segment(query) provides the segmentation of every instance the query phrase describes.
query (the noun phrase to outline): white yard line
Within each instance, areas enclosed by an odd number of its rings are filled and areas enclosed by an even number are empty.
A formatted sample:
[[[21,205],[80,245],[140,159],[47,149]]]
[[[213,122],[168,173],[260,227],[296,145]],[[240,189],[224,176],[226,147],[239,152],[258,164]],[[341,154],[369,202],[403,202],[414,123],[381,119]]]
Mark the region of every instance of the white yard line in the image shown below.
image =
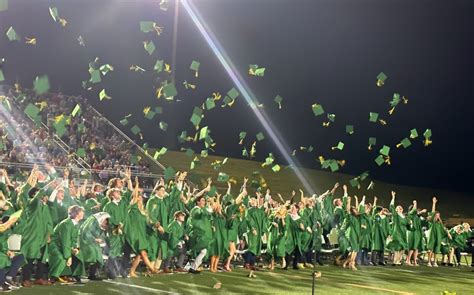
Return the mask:
[[[390,292],[398,294],[409,295],[415,294],[413,293],[406,292],[394,290],[383,288],[374,287],[370,286],[355,284],[345,284],[350,286],[362,288],[375,290],[389,292]]]
[[[175,292],[158,289],[137,285],[126,283],[119,282],[113,281],[103,281],[106,283],[117,285],[125,286],[133,288],[145,290],[153,293],[162,294],[164,293],[169,294],[180,294],[176,292]]]

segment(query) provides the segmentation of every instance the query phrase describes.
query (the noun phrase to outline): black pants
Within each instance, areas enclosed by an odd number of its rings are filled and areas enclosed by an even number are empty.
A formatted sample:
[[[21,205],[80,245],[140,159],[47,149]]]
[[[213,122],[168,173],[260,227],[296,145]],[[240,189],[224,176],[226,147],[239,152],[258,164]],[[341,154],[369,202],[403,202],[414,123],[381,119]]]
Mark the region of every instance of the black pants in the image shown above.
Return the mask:
[[[36,266],[35,279],[47,279],[48,277],[48,269],[46,265],[47,264],[42,263],[45,247],[44,247],[40,250],[41,256],[39,259],[32,258],[34,259],[26,259],[27,264],[23,267],[23,271],[22,273],[23,277],[23,281],[26,281],[31,280],[34,267],[34,263],[36,260]]]
[[[375,265],[379,264],[383,264],[384,262],[384,253],[383,251],[379,251],[373,250],[371,253],[371,262]]]
[[[304,261],[304,257],[302,256],[300,251],[298,247],[296,247],[292,254],[287,254],[285,260],[286,258],[286,262],[287,266],[292,262],[293,268],[296,269],[298,263],[303,263]]]
[[[128,270],[130,267],[130,258],[132,251],[132,249],[128,242],[125,242],[123,253],[124,253],[122,257],[121,263],[121,267],[120,272],[122,275],[122,276],[126,276],[128,274]],[[139,253],[135,253],[138,255],[139,255]]]
[[[256,255],[249,251],[248,251],[244,253],[244,259],[245,263],[251,266],[254,266],[256,261]]]
[[[8,272],[6,268],[0,269],[0,288],[5,283],[5,279],[7,276],[10,277],[15,278],[18,273],[19,268],[20,268],[24,261],[24,257],[22,254],[15,256],[11,259],[11,263]]]
[[[98,263],[92,263],[88,265],[88,277],[91,278],[97,278],[98,276],[98,271],[100,267],[100,264]]]

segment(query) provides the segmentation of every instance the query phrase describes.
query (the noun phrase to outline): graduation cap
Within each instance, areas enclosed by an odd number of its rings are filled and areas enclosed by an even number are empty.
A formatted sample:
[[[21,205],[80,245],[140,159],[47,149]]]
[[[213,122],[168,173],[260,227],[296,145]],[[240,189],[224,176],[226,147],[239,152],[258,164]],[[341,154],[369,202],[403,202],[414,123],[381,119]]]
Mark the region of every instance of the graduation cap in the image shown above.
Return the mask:
[[[218,174],[217,181],[220,182],[227,182],[229,179],[230,178],[228,174],[227,176],[227,174],[223,172],[219,172]]]
[[[201,157],[206,158],[208,155],[208,150],[202,150],[200,154]]]
[[[105,90],[106,89],[102,89],[99,93],[99,97],[100,101],[103,101],[105,99],[110,99],[113,97],[108,96]]]
[[[207,98],[205,104],[207,110],[210,110],[216,107],[214,106],[216,105],[214,99],[212,98]]]
[[[173,83],[169,83],[165,85],[164,85],[162,90],[165,96],[165,98],[171,98],[177,95],[178,93],[176,88],[174,84]]]
[[[135,135],[136,135],[140,133],[141,132],[141,128],[140,130],[139,126],[135,125],[133,127],[132,125],[131,132]]]
[[[31,119],[35,119],[38,115],[40,113],[40,109],[31,103],[29,103],[25,109],[24,112],[27,116],[28,115]]]
[[[354,126],[352,125],[346,125],[346,133],[350,134],[351,136],[354,132]]]
[[[34,90],[37,95],[41,95],[45,93],[50,89],[50,85],[49,81],[48,76],[44,75],[40,76],[37,76],[35,79],[33,83],[34,87]]]
[[[180,135],[177,138],[179,143],[184,143],[187,139],[187,131],[182,131]]]
[[[56,123],[55,121],[53,124],[53,126],[58,137],[60,137],[60,138],[66,133],[65,120],[61,120],[61,121]]]
[[[131,117],[131,114],[129,114],[126,116],[121,120],[120,119],[120,124],[124,126],[125,126],[129,123],[128,118]]]
[[[155,153],[153,157],[156,160],[167,152],[167,148],[166,147],[162,147],[159,151],[155,151]]]
[[[162,121],[160,121],[159,124],[159,128],[164,131],[167,131],[168,125],[166,122]]]
[[[376,145],[376,138],[374,137],[369,137],[368,143],[369,145],[368,149],[371,150],[371,147],[375,145]]]
[[[97,83],[101,82],[101,79],[100,70],[94,69],[92,69],[88,72],[90,72],[90,77],[89,81],[94,84]]]
[[[51,16],[54,21],[55,22],[56,22],[60,19],[59,16],[57,7],[49,7],[49,11]]]
[[[206,126],[202,128],[201,129],[199,133],[199,140],[202,140],[207,138],[209,134],[209,130],[208,126]]]
[[[147,51],[149,55],[152,55],[156,48],[154,42],[152,41],[146,42],[148,41],[145,41],[143,42],[145,50]]]
[[[78,41],[80,46],[85,46],[85,43],[83,37],[81,35],[77,38],[77,42]]]
[[[274,99],[275,103],[278,104],[278,108],[281,109],[282,107],[281,103],[282,103],[283,98],[279,95],[277,95]]]
[[[158,107],[155,107],[154,111],[156,112],[154,113],[161,114],[163,113],[163,108],[161,106],[156,106]]]
[[[390,147],[385,145],[380,149],[379,153],[384,156],[389,156],[390,148]]]
[[[272,167],[272,171],[275,172],[275,173],[280,171],[281,169],[280,165],[276,164]]]
[[[0,0],[0,12],[3,11],[9,10],[8,9],[8,0]]]
[[[165,169],[163,173],[164,173],[164,177],[166,181],[173,179],[175,176],[176,172],[174,168],[170,166]]]
[[[162,60],[157,60],[154,66],[154,71],[156,71],[158,73],[162,72],[163,68],[163,65],[164,61]]]
[[[312,106],[312,110],[315,116],[319,116],[323,114],[324,114],[325,111],[324,110],[322,106],[318,104],[313,104]]]
[[[193,157],[195,153],[194,150],[190,149],[192,148],[187,148],[185,152],[185,155],[189,157]]]
[[[103,65],[99,68],[99,69],[102,74],[103,75],[105,76],[109,71],[113,71],[114,69],[114,67],[109,64],[105,64]]]
[[[261,77],[263,77],[265,72],[265,68],[259,68],[259,66],[255,64],[254,65],[250,64],[252,65],[249,65],[249,75]]]
[[[410,138],[413,139],[417,138],[418,137],[418,133],[416,128],[415,128],[411,130],[410,131]]]
[[[386,74],[382,72],[380,72],[377,76],[377,80],[376,84],[378,87],[382,87],[383,86],[385,81],[387,78]]]
[[[322,125],[326,127],[328,127],[329,126],[331,122],[335,122],[336,115],[334,114],[328,113],[327,116],[328,121],[327,122],[323,122],[323,124]]]
[[[195,71],[195,77],[198,77],[198,73],[200,65],[200,62],[193,60],[189,68],[194,71]]]
[[[264,140],[265,137],[263,133],[261,132],[260,132],[256,134],[256,138],[259,142],[260,141]]]
[[[160,10],[165,11],[167,11],[168,10],[169,0],[160,0],[159,6],[160,8]]]
[[[379,115],[379,114],[374,112],[370,112],[369,115],[369,121],[372,122],[377,122]]]
[[[152,120],[156,114],[154,111],[150,110],[148,110],[145,114],[145,118],[149,120]]]
[[[349,180],[349,182],[352,188],[353,187],[360,187],[360,182],[359,184],[358,178],[353,178]]]
[[[432,133],[431,129],[426,129],[424,133],[423,134],[424,138],[425,138],[424,142],[424,146],[428,146],[428,145],[432,144],[432,140],[431,139]]]
[[[338,149],[339,150],[343,150],[344,148],[344,143],[339,141],[338,145],[334,147],[332,147],[332,150]]]
[[[406,148],[410,146],[411,145],[411,141],[407,138],[404,138],[401,142],[396,145],[397,148],[401,147],[402,145],[404,149],[405,148]]]
[[[381,155],[380,155],[375,159],[375,163],[376,162],[378,166],[381,166],[385,161],[384,157]]]
[[[84,158],[86,156],[86,152],[84,148],[80,147],[82,148],[78,148],[76,152],[77,156],[82,157],[80,158]]]
[[[149,32],[154,31],[154,26],[155,28],[156,23],[151,21],[140,21],[139,26],[140,24],[140,31],[144,33],[148,33]]]
[[[192,115],[190,119],[190,120],[192,123],[196,128],[197,129],[202,119],[203,113],[202,109],[198,108],[199,107],[194,107]]]
[[[81,110],[81,108],[79,104],[76,104],[76,105],[73,110],[71,114],[72,117],[74,117],[79,114],[80,114]]]
[[[11,25],[7,31],[6,30],[6,35],[10,42],[11,41],[20,41],[21,39],[19,35],[16,32],[12,26]]]

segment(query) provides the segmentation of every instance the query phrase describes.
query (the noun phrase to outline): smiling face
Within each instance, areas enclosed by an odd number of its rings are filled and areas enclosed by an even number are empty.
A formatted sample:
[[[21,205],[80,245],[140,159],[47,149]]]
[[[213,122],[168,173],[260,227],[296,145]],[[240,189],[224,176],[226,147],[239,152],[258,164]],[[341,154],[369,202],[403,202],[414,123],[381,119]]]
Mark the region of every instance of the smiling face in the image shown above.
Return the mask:
[[[399,205],[399,206],[396,207],[396,211],[397,213],[402,214],[403,212],[403,207]]]

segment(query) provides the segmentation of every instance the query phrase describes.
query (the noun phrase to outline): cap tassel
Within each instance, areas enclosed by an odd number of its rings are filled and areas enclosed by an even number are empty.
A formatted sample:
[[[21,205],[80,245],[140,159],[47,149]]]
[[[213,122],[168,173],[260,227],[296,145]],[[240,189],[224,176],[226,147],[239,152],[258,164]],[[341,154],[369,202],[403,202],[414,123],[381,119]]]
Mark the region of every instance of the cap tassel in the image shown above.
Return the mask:
[[[384,85],[384,81],[383,81],[379,79],[378,79],[376,83],[376,84],[378,87],[382,87]]]

